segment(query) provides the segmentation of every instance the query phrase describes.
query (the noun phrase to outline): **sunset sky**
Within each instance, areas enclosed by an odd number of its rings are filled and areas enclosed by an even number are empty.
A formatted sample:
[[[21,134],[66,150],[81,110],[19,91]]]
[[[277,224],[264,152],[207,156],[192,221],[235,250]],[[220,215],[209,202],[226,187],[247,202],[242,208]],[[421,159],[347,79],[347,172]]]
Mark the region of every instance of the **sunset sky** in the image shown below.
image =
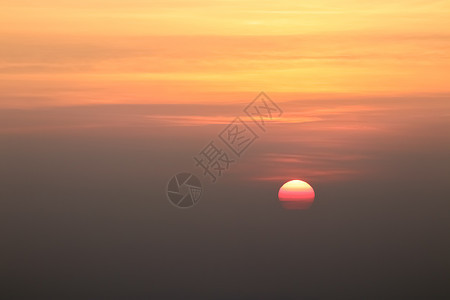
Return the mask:
[[[270,299],[450,299],[450,244],[448,239],[450,202],[450,1],[414,0],[322,0],[316,1],[276,0],[0,0],[0,299],[40,299]],[[181,172],[194,174],[202,184],[201,197],[192,208],[178,209],[167,198],[169,180]],[[193,160],[212,141],[235,162],[213,183]],[[231,152],[219,135],[238,116],[253,130],[252,143],[241,155]],[[263,130],[245,115],[245,108],[262,90],[281,109]],[[306,181],[314,191],[314,202],[282,204],[278,196],[279,188],[292,179]]]
[[[338,95],[409,95],[415,93],[447,93],[450,89],[446,75],[450,67],[450,1],[332,1],[265,1],[211,0],[187,1],[95,0],[91,1],[57,0],[30,1],[18,0],[13,2],[0,0],[0,108],[120,103],[186,103],[247,101],[257,91],[267,91],[281,100],[295,100],[304,95],[320,98]]]

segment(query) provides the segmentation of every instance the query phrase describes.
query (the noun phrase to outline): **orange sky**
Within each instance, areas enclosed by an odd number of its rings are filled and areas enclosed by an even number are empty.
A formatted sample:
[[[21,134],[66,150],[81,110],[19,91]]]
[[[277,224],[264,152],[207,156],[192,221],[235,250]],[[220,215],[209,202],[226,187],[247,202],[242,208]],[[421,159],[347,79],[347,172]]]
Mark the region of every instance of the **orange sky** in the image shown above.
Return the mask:
[[[69,0],[13,1],[0,0],[0,108],[72,105],[100,103],[168,103],[249,101],[259,91],[264,90],[279,100],[297,99],[302,95],[325,97],[336,95],[388,95],[449,92],[447,73],[450,68],[450,1],[332,1],[297,1],[291,0],[269,1],[210,0],[180,1],[104,0],[82,1]]]

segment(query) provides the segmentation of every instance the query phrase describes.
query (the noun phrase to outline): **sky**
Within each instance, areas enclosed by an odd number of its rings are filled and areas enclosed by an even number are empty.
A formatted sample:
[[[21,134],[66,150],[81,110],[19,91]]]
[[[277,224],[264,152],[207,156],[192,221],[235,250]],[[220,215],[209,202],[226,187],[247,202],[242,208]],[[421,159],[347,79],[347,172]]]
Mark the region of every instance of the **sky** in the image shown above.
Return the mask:
[[[276,1],[71,1],[23,1],[0,1],[0,61],[1,107],[28,107],[120,103],[192,103],[245,101],[257,91],[269,91],[280,100],[297,100],[298,95],[331,96],[338,94],[353,95],[410,95],[416,93],[448,93],[446,75],[449,68],[449,1],[314,1],[314,3],[288,0]]]
[[[450,165],[450,93],[447,75],[450,69],[450,1],[324,1],[182,0],[0,1],[0,236],[0,298],[14,299],[434,299],[449,299],[450,261],[449,224]],[[200,179],[203,190],[200,201],[190,209],[177,209],[167,200],[167,182],[178,172],[190,172]],[[280,186],[292,179],[304,180],[312,186],[316,195],[311,208],[304,210],[284,210],[277,197]],[[236,161],[213,183],[193,159],[213,140]],[[240,158],[233,154],[218,136],[238,116],[259,136]],[[245,107],[263,91],[281,108],[283,114],[269,121],[264,131],[245,115]]]

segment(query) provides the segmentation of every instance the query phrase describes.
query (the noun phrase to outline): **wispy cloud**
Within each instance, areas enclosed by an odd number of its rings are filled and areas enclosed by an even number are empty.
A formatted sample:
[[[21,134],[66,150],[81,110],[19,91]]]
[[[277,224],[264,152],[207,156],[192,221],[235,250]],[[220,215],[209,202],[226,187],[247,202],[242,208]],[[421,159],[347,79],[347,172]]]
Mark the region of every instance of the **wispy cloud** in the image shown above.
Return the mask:
[[[310,3],[288,0],[273,2],[249,1],[106,1],[100,0],[88,2],[45,0],[38,3],[15,1],[13,5],[0,4],[0,18],[7,26],[0,27],[0,107],[35,106],[49,103],[15,103],[9,99],[31,97],[55,99],[54,105],[105,103],[174,103],[207,102],[223,100],[223,94],[231,92],[243,95],[261,90],[282,95],[322,94],[391,95],[424,92],[444,93],[450,90],[444,79],[450,66],[448,51],[450,44],[448,25],[449,5],[447,1],[379,1],[375,4],[367,1],[337,1],[327,0]]]

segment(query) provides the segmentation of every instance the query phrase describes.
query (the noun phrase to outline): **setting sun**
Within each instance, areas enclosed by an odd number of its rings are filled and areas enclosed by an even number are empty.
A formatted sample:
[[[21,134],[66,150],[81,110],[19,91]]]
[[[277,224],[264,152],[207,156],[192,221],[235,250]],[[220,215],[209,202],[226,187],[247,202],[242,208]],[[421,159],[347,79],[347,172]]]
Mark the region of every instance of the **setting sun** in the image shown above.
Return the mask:
[[[313,188],[307,183],[303,181],[299,180],[291,180],[283,185],[280,189],[278,195],[280,201],[283,207],[287,209],[308,209],[312,204],[315,198],[315,194]]]

